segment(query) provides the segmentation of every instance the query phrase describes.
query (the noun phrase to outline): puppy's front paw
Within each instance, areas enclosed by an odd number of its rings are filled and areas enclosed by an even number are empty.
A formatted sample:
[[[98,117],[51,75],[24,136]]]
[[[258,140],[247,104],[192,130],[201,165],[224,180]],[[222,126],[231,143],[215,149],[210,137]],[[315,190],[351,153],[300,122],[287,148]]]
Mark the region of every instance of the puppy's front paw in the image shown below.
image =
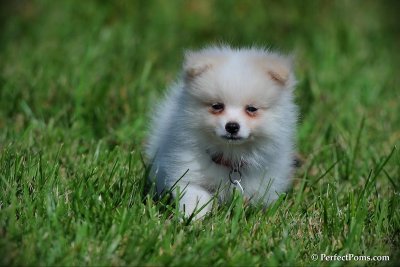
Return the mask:
[[[180,211],[184,214],[187,218],[193,215],[195,220],[201,219],[210,211],[211,211],[213,199],[212,195],[206,190],[199,186],[195,185],[191,185],[189,184],[179,197],[180,197],[179,206]]]

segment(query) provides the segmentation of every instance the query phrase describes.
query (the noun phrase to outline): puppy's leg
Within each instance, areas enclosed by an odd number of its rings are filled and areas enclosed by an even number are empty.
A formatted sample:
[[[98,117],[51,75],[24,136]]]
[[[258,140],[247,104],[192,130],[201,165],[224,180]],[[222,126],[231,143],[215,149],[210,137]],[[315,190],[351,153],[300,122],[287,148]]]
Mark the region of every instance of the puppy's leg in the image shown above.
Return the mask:
[[[213,202],[212,200],[213,198],[211,194],[206,190],[198,185],[189,184],[185,187],[179,187],[181,188],[185,188],[183,192],[180,195],[179,207],[181,212],[185,213],[185,217],[189,217],[195,212],[196,214],[194,218],[199,219],[205,216],[205,214],[211,210]]]

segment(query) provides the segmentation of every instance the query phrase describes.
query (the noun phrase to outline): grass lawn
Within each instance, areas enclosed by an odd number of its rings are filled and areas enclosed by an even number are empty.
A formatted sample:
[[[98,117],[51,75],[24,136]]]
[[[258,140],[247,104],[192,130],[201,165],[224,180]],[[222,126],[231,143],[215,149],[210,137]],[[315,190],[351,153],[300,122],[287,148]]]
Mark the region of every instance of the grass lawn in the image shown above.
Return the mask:
[[[394,1],[312,1],[216,1],[169,1],[19,0],[0,3],[0,266],[69,266],[170,265],[174,266],[323,265],[394,265],[400,262],[400,26],[398,22],[399,5]],[[168,84],[172,83],[179,72],[184,49],[193,49],[221,41],[237,46],[261,45],[296,55],[297,86],[296,100],[301,109],[297,149],[304,159],[304,165],[296,171],[292,190],[264,212],[260,207],[248,207],[238,195],[230,205],[217,208],[203,221],[181,221],[176,208],[163,201],[156,201],[142,192],[146,166],[142,158],[149,117]],[[370,256],[372,261],[320,261],[321,254]],[[372,256],[390,256],[390,261],[373,261]],[[313,262],[313,253],[320,257]]]

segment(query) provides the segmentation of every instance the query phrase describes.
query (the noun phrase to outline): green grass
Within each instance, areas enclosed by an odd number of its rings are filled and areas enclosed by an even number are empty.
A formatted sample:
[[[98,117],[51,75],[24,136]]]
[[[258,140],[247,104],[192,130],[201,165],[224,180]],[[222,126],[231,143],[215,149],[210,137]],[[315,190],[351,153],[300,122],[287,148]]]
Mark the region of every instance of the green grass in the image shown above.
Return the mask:
[[[59,265],[65,266],[168,265],[178,266],[197,265],[239,266],[248,265],[394,265],[400,261],[400,114],[400,69],[398,9],[394,1],[270,1],[111,1],[23,1],[3,1],[0,7],[0,192],[0,265],[14,266]],[[184,49],[221,41],[237,46],[264,45],[296,55],[297,100],[302,112],[298,135],[298,150],[306,162],[296,173],[292,190],[264,212],[260,207],[248,207],[238,195],[230,205],[218,208],[203,221],[181,221],[175,208],[143,194],[143,178],[146,170],[142,158],[149,117],[166,87],[178,75]],[[311,254],[388,256],[389,262],[347,261],[311,261]]]

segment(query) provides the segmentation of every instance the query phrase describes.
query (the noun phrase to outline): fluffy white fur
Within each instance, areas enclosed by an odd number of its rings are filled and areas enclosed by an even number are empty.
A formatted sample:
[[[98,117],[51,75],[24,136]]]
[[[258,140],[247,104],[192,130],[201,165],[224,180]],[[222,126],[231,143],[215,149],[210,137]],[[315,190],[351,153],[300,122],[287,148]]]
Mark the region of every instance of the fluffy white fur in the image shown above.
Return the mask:
[[[185,54],[182,77],[176,84],[171,87],[165,100],[159,106],[154,116],[146,153],[152,164],[150,178],[155,179],[157,190],[160,195],[176,183],[173,193],[176,198],[179,190],[183,193],[180,200],[180,209],[188,216],[202,207],[195,218],[203,217],[211,208],[214,194],[222,202],[231,196],[233,186],[229,179],[230,169],[239,168],[242,174],[241,184],[244,190],[244,196],[250,199],[250,203],[261,203],[266,206],[277,198],[290,185],[294,153],[294,136],[298,111],[293,101],[293,93],[295,82],[291,61],[288,57],[259,48],[237,49],[224,46],[206,48],[202,50]],[[235,139],[230,139],[233,135],[227,132],[226,125],[229,122],[237,123],[241,128],[234,134]],[[212,159],[217,154],[228,164],[222,164]],[[224,107],[222,111],[213,109],[215,103],[221,103]],[[258,110],[253,113],[246,109],[250,106]]]

